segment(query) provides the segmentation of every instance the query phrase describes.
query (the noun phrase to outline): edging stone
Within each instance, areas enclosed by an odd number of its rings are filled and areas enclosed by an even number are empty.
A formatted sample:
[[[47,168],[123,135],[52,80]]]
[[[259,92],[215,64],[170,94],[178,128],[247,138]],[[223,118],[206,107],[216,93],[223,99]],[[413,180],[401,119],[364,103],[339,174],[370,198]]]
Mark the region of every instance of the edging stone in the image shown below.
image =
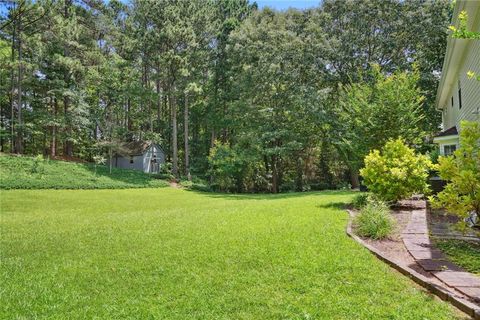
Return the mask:
[[[378,250],[364,241],[352,232],[352,223],[353,213],[351,210],[347,209],[350,218],[347,223],[346,230],[347,235],[352,238],[370,251],[378,258],[386,263],[398,271],[440,298],[441,299],[449,302],[456,307],[470,316],[475,320],[480,320],[480,308],[475,304],[462,298],[456,296],[451,292],[440,286],[432,282],[426,277],[405,265],[394,261],[390,259]]]

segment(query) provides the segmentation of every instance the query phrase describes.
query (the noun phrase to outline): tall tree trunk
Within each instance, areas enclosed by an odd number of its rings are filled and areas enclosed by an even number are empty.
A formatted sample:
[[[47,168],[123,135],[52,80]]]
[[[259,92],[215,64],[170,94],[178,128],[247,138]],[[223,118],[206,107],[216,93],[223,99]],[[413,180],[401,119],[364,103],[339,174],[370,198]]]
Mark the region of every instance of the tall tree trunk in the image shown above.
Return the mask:
[[[162,105],[161,88],[161,84],[159,79],[157,79],[156,82],[157,103],[157,116],[158,128],[158,132],[161,132],[162,124],[161,120],[162,112]]]
[[[12,36],[11,53],[11,61],[12,63],[10,85],[11,85],[10,89],[10,152],[13,153],[15,145],[15,119],[15,86],[16,88],[15,79],[15,73],[14,69],[15,55],[16,30],[16,22],[14,22],[12,26],[13,28]],[[15,2],[14,5],[15,7]]]
[[[64,154],[68,156],[73,156],[73,152],[72,129],[72,124],[69,115],[70,102],[68,96],[64,96],[63,100],[64,108],[64,114],[66,126],[66,138],[64,146]],[[69,14],[70,7],[72,3],[72,0],[65,0],[64,7],[64,19],[68,20],[70,15]],[[67,91],[70,86],[70,78],[68,70],[64,70],[64,80]],[[64,44],[63,51],[64,57],[69,57],[69,52],[68,48],[66,44]]]
[[[112,174],[113,158],[113,149],[110,145],[109,150],[109,173]]]
[[[212,128],[211,135],[210,144],[210,148],[213,148],[215,146],[216,136],[215,128]]]
[[[18,49],[17,47],[18,55],[18,68],[17,91],[17,132],[15,146],[15,152],[19,154],[23,153],[23,140],[22,105],[22,83],[23,77],[22,48],[21,27],[22,29],[21,22],[21,15],[18,18],[18,28],[17,41]]]
[[[189,114],[188,95],[189,94],[185,93],[185,98],[184,119],[184,142],[185,148],[184,152],[185,156],[185,175],[189,181],[191,179],[189,165]]]
[[[67,123],[66,132],[66,138],[64,148],[64,154],[67,156],[73,156],[73,149],[72,132],[71,121],[69,118],[69,101],[68,97],[64,97],[63,101],[64,105],[64,115],[66,119],[66,125]]]
[[[278,193],[279,188],[278,184],[279,184],[278,178],[278,174],[277,161],[276,156],[272,156],[271,159],[272,177],[272,192],[274,193]]]
[[[170,95],[170,105],[171,109],[172,127],[172,174],[176,177],[178,177],[178,147],[177,124],[177,110],[175,92],[175,86],[174,84],[171,88]]]
[[[127,100],[127,110],[126,115],[127,121],[126,119],[127,126],[127,130],[130,132],[132,130],[132,126],[130,114],[131,106],[131,100],[129,97]]]
[[[359,177],[359,173],[357,169],[351,167],[350,172],[351,188],[354,189],[356,189],[360,187]]]
[[[50,153],[50,157],[52,158],[56,156],[56,126],[55,124],[51,126],[51,134]],[[55,100],[53,108],[54,121],[56,121],[57,112],[58,106],[58,102],[56,98],[55,99]]]
[[[299,192],[303,191],[303,170],[302,161],[300,155],[300,153],[297,157],[296,164],[296,188]]]

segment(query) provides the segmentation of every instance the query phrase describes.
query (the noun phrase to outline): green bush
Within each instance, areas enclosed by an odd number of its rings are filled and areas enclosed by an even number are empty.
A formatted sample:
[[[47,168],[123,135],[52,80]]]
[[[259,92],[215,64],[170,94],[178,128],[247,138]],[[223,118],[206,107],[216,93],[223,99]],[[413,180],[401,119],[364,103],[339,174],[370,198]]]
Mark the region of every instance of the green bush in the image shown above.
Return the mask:
[[[212,190],[206,181],[200,178],[196,177],[192,177],[192,181],[186,180],[184,180],[180,181],[180,185],[184,188],[190,190],[200,191],[205,192],[211,192]]]
[[[151,174],[151,177],[155,179],[168,180],[174,180],[175,178],[175,176],[173,174],[169,173],[155,173]]]
[[[208,159],[210,168],[209,172],[212,178],[212,188],[219,191],[235,191],[237,179],[241,173],[242,169],[242,160],[234,149],[229,145],[216,142],[214,147],[210,151]]]
[[[392,233],[394,226],[394,221],[390,215],[388,206],[383,202],[370,200],[361,210],[359,214],[355,217],[354,222],[355,229],[357,234],[363,237],[366,237],[374,239],[383,239],[387,237]]]
[[[454,156],[442,157],[439,158],[439,163],[437,167],[440,178],[448,182],[445,189],[430,199],[433,207],[438,208],[445,207],[447,211],[455,214],[462,218],[466,218],[472,213],[480,214],[480,123],[463,121],[461,124],[460,143],[460,148],[454,152]],[[462,227],[467,227],[464,223]]]
[[[30,172],[33,174],[37,174],[35,173],[42,174],[44,171],[44,165],[43,167],[44,160],[42,155],[37,155],[37,156],[33,158],[32,164]]]
[[[402,139],[396,139],[387,142],[380,152],[379,150],[373,150],[365,159],[365,166],[360,172],[369,191],[373,193],[381,199],[388,202],[394,202],[411,196],[416,193],[427,193],[429,190],[427,181],[429,170],[432,166],[430,159],[426,156],[422,155],[416,155],[414,150],[408,147]]]
[[[357,194],[353,199],[352,204],[355,209],[360,209],[364,207],[367,203],[369,198],[369,194],[367,193],[359,193],[361,194]]]

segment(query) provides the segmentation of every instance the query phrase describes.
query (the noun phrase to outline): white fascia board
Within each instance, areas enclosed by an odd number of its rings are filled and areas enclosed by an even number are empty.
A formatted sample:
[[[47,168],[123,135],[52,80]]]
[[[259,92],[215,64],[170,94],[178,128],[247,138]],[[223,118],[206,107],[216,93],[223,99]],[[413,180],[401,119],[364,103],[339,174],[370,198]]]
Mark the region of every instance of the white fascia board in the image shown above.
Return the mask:
[[[457,135],[448,135],[450,136],[434,137],[433,142],[436,143],[445,144],[445,142],[449,141],[454,142],[458,142],[459,138],[459,136]]]
[[[468,48],[474,40],[462,39],[453,39],[449,34],[447,41],[447,47],[443,65],[442,68],[442,72],[437,92],[435,104],[437,110],[442,110],[448,105],[448,98],[451,94],[452,88],[456,85],[458,76],[463,64],[465,56],[468,52]],[[471,30],[477,30],[480,24],[480,1],[458,0],[456,3],[453,15],[452,25],[458,25],[458,16],[460,12],[465,10],[469,13],[468,28]]]

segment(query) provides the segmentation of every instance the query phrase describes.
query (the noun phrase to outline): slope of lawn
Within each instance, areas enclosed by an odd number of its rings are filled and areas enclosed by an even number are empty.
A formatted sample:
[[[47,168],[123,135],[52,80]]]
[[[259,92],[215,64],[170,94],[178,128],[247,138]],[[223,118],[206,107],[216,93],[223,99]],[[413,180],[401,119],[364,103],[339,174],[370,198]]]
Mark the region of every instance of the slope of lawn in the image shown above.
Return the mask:
[[[435,245],[447,255],[449,259],[465,269],[470,272],[480,275],[480,243],[466,241],[460,240],[454,240],[447,239],[443,240],[436,240]]]
[[[128,170],[113,168],[111,175],[107,166],[97,166],[97,170],[96,174],[93,164],[80,163],[50,160],[45,160],[37,158],[4,155],[0,155],[0,189],[106,189],[156,187],[161,187],[169,185],[167,181],[156,179],[150,175],[136,170]]]
[[[273,195],[227,195],[205,194],[171,188],[155,189],[95,190],[1,190],[1,270],[1,294],[0,319],[9,319],[212,319],[454,319],[462,317],[453,307],[420,290],[412,281],[392,270],[345,234],[347,213],[341,209],[342,204],[351,200],[353,194],[345,192],[331,192]]]

